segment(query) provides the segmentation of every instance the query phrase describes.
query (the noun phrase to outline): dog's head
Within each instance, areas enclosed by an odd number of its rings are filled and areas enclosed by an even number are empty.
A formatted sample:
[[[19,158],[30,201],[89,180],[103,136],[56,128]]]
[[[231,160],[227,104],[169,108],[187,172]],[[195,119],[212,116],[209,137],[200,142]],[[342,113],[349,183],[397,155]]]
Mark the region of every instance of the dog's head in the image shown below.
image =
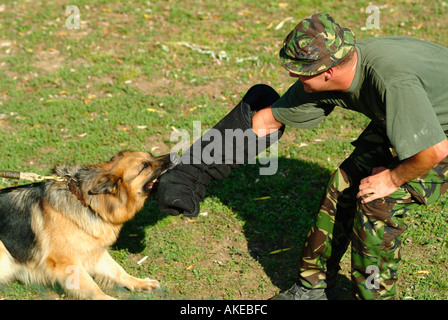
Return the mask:
[[[169,155],[155,157],[146,152],[138,152],[124,151],[114,156],[110,161],[91,167],[94,168],[94,174],[90,169],[84,174],[80,174],[80,185],[86,201],[92,209],[105,220],[115,223],[122,223],[132,219],[137,212],[142,208],[156,181],[159,176],[174,165]]]
[[[125,188],[135,194],[146,197],[153,187],[158,177],[168,169],[173,166],[169,155],[155,157],[146,152],[135,152],[125,151],[115,155],[109,162],[99,165],[103,168],[104,172],[89,191],[89,194],[113,194],[118,195],[120,187]]]

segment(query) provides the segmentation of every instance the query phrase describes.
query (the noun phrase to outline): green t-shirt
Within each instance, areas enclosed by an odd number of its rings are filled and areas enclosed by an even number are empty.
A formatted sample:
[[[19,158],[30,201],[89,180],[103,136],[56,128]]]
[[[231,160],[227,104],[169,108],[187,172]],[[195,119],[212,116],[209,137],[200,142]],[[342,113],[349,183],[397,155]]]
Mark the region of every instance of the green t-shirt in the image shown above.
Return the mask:
[[[299,79],[272,107],[274,117],[284,124],[300,128],[315,128],[336,106],[360,112],[375,122],[383,125],[390,141],[401,160],[409,157],[442,141],[446,138],[444,131],[448,129],[448,48],[432,43],[409,37],[386,37],[360,40],[356,45],[358,60],[355,77],[348,91],[332,91],[312,93],[306,93]]]

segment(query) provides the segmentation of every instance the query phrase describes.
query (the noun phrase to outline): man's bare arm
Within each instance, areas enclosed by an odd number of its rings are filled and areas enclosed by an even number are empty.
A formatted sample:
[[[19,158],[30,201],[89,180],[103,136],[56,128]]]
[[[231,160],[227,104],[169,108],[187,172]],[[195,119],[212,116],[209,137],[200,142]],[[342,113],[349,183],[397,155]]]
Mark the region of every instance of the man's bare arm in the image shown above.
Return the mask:
[[[372,175],[361,180],[357,197],[360,198],[365,197],[362,201],[363,203],[367,203],[373,200],[387,196],[394,192],[402,185],[422,175],[427,172],[436,165],[448,155],[448,140],[445,140],[429,148],[424,150],[405,160],[397,167],[392,170],[384,168],[375,168]]]
[[[258,136],[261,137],[265,136],[281,128],[284,125],[274,117],[271,107],[267,107],[256,112],[252,119],[252,125],[253,129]]]

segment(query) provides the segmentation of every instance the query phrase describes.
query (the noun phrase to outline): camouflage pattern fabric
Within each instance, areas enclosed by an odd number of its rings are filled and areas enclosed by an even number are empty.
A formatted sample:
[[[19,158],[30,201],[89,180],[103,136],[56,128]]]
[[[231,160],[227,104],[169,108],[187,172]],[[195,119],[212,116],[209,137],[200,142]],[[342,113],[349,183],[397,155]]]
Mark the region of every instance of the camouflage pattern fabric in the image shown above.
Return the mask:
[[[406,225],[402,220],[410,210],[435,202],[448,190],[448,157],[424,175],[403,185],[395,192],[387,197],[363,204],[356,199],[360,180],[369,175],[374,167],[382,166],[392,168],[399,163],[391,149],[386,135],[380,126],[371,123],[354,144],[355,150],[332,175],[322,200],[315,225],[310,231],[304,247],[299,277],[302,284],[308,288],[325,288],[331,285],[340,268],[339,263],[350,242],[352,243],[351,262],[352,266],[351,275],[356,297],[363,299],[393,299],[396,292],[396,283],[400,257],[401,234],[406,230]]]
[[[297,74],[307,76],[318,74],[331,68],[338,64],[344,57],[349,52],[354,48],[355,42],[355,36],[351,30],[347,28],[341,28],[328,13],[319,13],[301,21],[289,34],[284,40],[282,49],[279,54],[281,62],[286,69],[291,72]]]

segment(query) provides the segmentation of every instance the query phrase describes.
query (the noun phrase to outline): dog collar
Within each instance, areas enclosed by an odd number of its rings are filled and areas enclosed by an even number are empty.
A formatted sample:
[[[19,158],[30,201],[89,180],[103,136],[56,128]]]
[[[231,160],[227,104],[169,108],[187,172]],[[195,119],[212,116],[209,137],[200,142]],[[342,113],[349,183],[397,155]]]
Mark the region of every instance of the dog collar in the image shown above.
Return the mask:
[[[74,194],[81,203],[83,206],[88,207],[90,206],[86,203],[81,190],[76,180],[72,178],[69,178],[68,181],[68,187],[71,193]]]

